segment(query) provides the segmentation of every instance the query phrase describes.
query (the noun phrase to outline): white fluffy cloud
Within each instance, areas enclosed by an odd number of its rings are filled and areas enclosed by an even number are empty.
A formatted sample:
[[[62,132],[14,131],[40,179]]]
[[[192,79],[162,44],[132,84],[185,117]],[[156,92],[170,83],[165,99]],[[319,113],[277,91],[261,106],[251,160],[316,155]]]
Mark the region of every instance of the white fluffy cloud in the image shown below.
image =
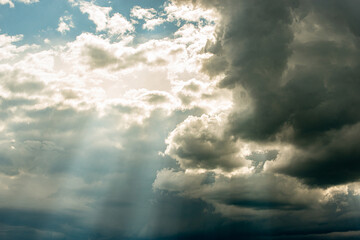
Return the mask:
[[[135,6],[131,11],[131,17],[135,18],[136,19],[144,20],[143,29],[152,30],[154,30],[155,27],[164,23],[165,21],[166,23],[166,19],[160,16],[161,14],[158,13],[155,9],[151,8],[148,9],[142,8],[139,6]]]
[[[166,5],[164,9],[167,15],[168,22],[169,21],[175,21],[182,20],[194,22],[200,22],[202,18],[208,21],[215,21],[218,17],[217,12],[212,9],[203,9],[199,6],[197,6],[193,4],[180,4],[168,3],[170,4]]]
[[[147,19],[145,23],[143,24],[143,28],[146,29],[150,30],[154,30],[155,27],[164,23],[165,21],[166,23],[166,20],[162,18],[157,18],[153,19]]]
[[[10,7],[14,7],[15,6],[12,0],[0,0],[0,4],[2,5],[9,4]],[[39,2],[39,0],[16,0],[14,1],[21,2],[27,4],[29,4]]]
[[[10,36],[6,34],[0,34],[0,46],[1,50],[0,55],[0,61],[7,60],[15,57],[29,49],[38,47],[35,45],[30,45],[26,44],[19,46],[15,45],[15,43],[22,40],[23,36],[24,35],[20,35]]]
[[[97,31],[101,31],[106,29],[106,27],[109,16],[110,11],[112,10],[111,7],[102,7],[98,6],[91,2],[83,1],[78,1],[80,2],[75,2],[74,5],[78,5],[81,11],[81,12],[86,13],[89,15],[89,19],[95,23]]]
[[[59,18],[59,22],[57,30],[58,31],[63,34],[65,34],[68,30],[69,32],[71,28],[74,28],[74,24],[72,20],[72,17],[69,15],[65,15],[67,16],[63,16]]]
[[[108,19],[107,27],[109,31],[109,33],[113,35],[117,34],[121,34],[120,35],[127,33],[125,32],[133,32],[134,30],[134,28],[132,24],[124,17],[120,14],[119,13],[115,13],[112,17]]]
[[[151,19],[155,17],[157,13],[155,9],[151,8],[148,9],[142,8],[139,6],[135,6],[131,11],[131,16],[136,18],[139,19]]]
[[[110,7],[103,7],[96,5],[92,2],[82,1],[72,1],[72,4],[79,7],[81,12],[88,14],[91,21],[93,21],[96,26],[96,31],[108,31],[110,35],[122,35],[126,33],[130,33],[134,31],[133,25],[123,16],[119,13],[114,13],[111,17],[110,13],[113,9]]]

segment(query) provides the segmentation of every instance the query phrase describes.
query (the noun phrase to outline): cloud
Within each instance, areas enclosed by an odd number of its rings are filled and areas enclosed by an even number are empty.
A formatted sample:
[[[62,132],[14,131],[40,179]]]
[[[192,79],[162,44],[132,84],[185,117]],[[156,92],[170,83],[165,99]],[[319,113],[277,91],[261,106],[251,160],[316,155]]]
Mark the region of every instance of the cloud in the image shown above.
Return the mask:
[[[153,185],[155,189],[178,192],[182,195],[193,198],[200,198],[215,205],[219,212],[231,218],[245,219],[245,216],[241,216],[241,212],[253,211],[253,216],[249,217],[256,218],[262,214],[283,214],[278,210],[297,211],[301,209],[305,210],[308,208],[318,208],[318,198],[322,195],[321,191],[317,189],[311,190],[294,179],[282,176],[275,176],[271,174],[256,174],[248,176],[234,176],[229,178],[224,176],[204,172],[200,174],[183,172],[175,172],[171,170],[164,170],[159,172],[156,180]],[[234,208],[233,213],[227,211],[227,208]]]
[[[162,18],[155,18],[157,19],[152,19],[146,20],[146,21],[143,25],[143,29],[154,30],[155,27],[164,23],[165,21],[166,23],[166,20]]]
[[[44,88],[45,84],[42,82],[35,79],[32,75],[24,73],[20,71],[10,71],[2,70],[4,71],[0,72],[0,76],[3,81],[3,85],[2,87],[9,91],[13,93],[32,93],[40,91]]]
[[[90,73],[88,69],[95,70],[107,69],[112,71],[102,71],[101,74],[107,74],[106,79],[115,79],[114,75],[109,74],[113,71],[120,72],[125,75],[122,79],[134,78],[135,75],[140,75],[136,81],[126,81],[130,84],[134,84],[138,83],[137,88],[145,87],[157,90],[167,84],[169,86],[171,81],[182,79],[187,80],[195,77],[199,79],[209,78],[206,75],[200,72],[202,60],[208,58],[207,54],[203,54],[202,49],[214,27],[193,27],[186,25],[178,31],[173,39],[168,38],[148,41],[144,43],[136,45],[130,44],[132,39],[125,38],[118,42],[114,42],[110,39],[106,37],[88,33],[84,33],[78,36],[75,41],[67,43],[65,50],[59,54],[64,65],[75,60],[78,64],[68,66],[74,71],[82,71],[85,76],[96,72],[92,71]],[[150,84],[144,80],[153,72],[161,72],[157,76],[165,75],[167,79],[163,79],[161,83],[154,83]],[[153,77],[157,79],[160,77]]]
[[[73,2],[73,6],[79,6],[81,12],[89,14],[89,19],[95,23],[96,27],[96,31],[108,31],[110,35],[123,35],[126,33],[130,33],[134,31],[134,26],[123,16],[119,13],[114,13],[111,17],[109,12],[113,11],[111,7],[103,7],[93,4],[95,3],[84,1],[79,1],[77,2]]]
[[[213,79],[210,81],[202,81],[194,79],[191,79],[187,81],[174,81],[173,84],[174,85],[173,90],[176,95],[181,101],[183,107],[192,107],[199,106],[204,109],[207,109],[207,112],[211,115],[221,113],[226,114],[226,112],[230,110],[232,106],[232,100],[229,96],[230,92],[226,89],[219,89],[217,86],[219,80]]]
[[[326,138],[321,139],[319,141],[313,142],[312,146],[307,147],[298,152],[298,154],[294,155],[285,162],[279,163],[279,165],[274,164],[275,171],[279,172],[300,178],[310,185],[327,186],[346,183],[355,181],[359,179],[357,172],[359,171],[357,160],[360,156],[360,154],[356,144],[359,140],[358,138],[360,127],[359,123],[351,126],[344,126],[341,130],[328,131]],[[327,143],[322,142],[327,138]]]
[[[0,0],[0,4],[2,5],[9,4],[10,7],[13,8],[15,6],[12,0]],[[23,3],[28,4],[39,2],[39,0],[15,0],[15,1]]]
[[[0,4],[2,5],[9,4],[10,7],[14,7],[14,3],[10,0],[0,0]]]
[[[187,54],[185,41],[179,35],[174,39],[163,39],[150,41],[134,46],[123,40],[111,41],[109,36],[98,36],[86,32],[67,44],[35,49],[34,51],[13,53],[13,63],[2,63],[0,67],[0,102],[1,106],[0,141],[0,152],[4,153],[0,160],[0,190],[5,193],[1,195],[1,213],[4,217],[0,224],[10,231],[1,234],[5,239],[25,235],[31,238],[52,236],[62,238],[77,239],[93,237],[92,233],[104,236],[111,234],[118,236],[158,236],[160,232],[165,232],[157,224],[150,229],[141,231],[151,220],[154,216],[153,208],[160,207],[151,200],[155,197],[151,186],[158,170],[176,165],[172,161],[168,161],[158,152],[164,152],[166,148],[165,139],[175,126],[189,116],[199,116],[207,111],[194,104],[182,108],[179,98],[169,88],[167,93],[154,86],[159,77],[158,71],[166,71],[177,64],[168,60],[173,60],[189,68],[189,77],[206,77],[192,70],[200,66],[197,54],[193,53],[193,62],[183,63],[183,54]],[[120,81],[140,84],[138,88],[128,87],[120,95],[115,88],[116,97],[105,95],[105,89],[112,90]],[[194,39],[189,39],[188,46],[200,53],[200,46],[196,39],[200,36],[194,35]],[[33,221],[23,218],[24,227],[15,228],[19,214],[33,217]],[[124,215],[132,216],[136,212],[142,217],[131,220],[131,229],[129,225],[129,219],[123,219]],[[71,219],[71,226],[60,226],[57,219]],[[167,234],[180,231],[173,222],[167,222],[170,229]],[[141,81],[145,82],[155,90],[149,90]],[[165,73],[165,79],[159,79],[171,85]],[[178,214],[179,209],[171,209],[172,214]],[[198,28],[197,34],[204,35]],[[115,74],[112,66],[117,68]]]
[[[121,99],[107,101],[103,99],[103,108],[88,102],[82,91],[72,88],[72,97],[61,98],[56,91],[51,91],[59,82],[49,82],[36,85],[39,79],[25,78],[26,74],[19,70],[15,73],[11,72],[1,74],[1,88],[7,91],[0,94],[2,121],[0,127],[0,150],[3,154],[0,160],[0,188],[3,193],[1,197],[1,211],[2,216],[12,216],[10,220],[5,217],[0,221],[2,225],[15,225],[11,219],[16,219],[21,214],[32,217],[34,225],[23,218],[23,224],[30,229],[16,229],[24,234],[28,231],[30,235],[41,231],[58,232],[60,237],[77,238],[72,235],[76,232],[82,236],[87,236],[89,228],[99,232],[103,231],[105,235],[111,232],[120,237],[129,233],[138,234],[137,230],[130,230],[127,226],[128,219],[122,218],[123,214],[130,215],[139,208],[149,209],[141,212],[143,220],[132,222],[138,229],[150,221],[151,208],[149,201],[153,194],[151,184],[159,166],[169,166],[158,153],[165,150],[164,140],[168,132],[189,115],[200,115],[198,110],[180,110],[169,93],[158,91],[148,91],[144,89]],[[65,215],[73,223],[71,228],[58,225],[58,219]],[[12,230],[5,234],[5,239],[14,234]],[[122,227],[114,226],[113,222],[124,223]],[[108,212],[116,213],[109,218]],[[19,212],[10,210],[22,208]],[[61,90],[66,90],[64,82]],[[133,191],[134,187],[142,191]],[[7,78],[14,82],[7,83]]]
[[[142,8],[139,6],[134,6],[131,10],[131,16],[138,19],[152,19],[156,16],[157,12],[154,8],[150,8],[148,9]]]
[[[37,47],[23,44],[21,35],[0,35],[2,51],[0,55],[0,153],[0,227],[7,230],[0,233],[1,238],[21,239],[21,233],[29,238],[106,239],[112,236],[119,238],[208,239],[304,239],[343,238],[351,230],[357,237],[360,199],[358,152],[359,133],[358,94],[359,53],[358,4],[354,1],[302,1],[245,1],[225,0],[171,1],[158,10],[136,6],[131,11],[131,22],[111,7],[98,6],[93,1],[68,1],[89,17],[96,27],[96,33],[82,33],[72,41]],[[173,35],[162,38],[136,41],[135,20],[143,23],[142,27],[150,30],[165,20],[179,25]],[[68,15],[59,18],[64,32],[70,29]]]
[[[165,6],[164,11],[166,12],[168,21],[176,21],[183,20],[193,22],[200,22],[202,18],[208,21],[214,21],[218,18],[214,10],[209,8],[207,9],[203,9],[198,4],[198,6],[191,4],[177,4],[170,2]]]
[[[80,11],[89,15],[89,19],[95,23],[96,25],[96,30],[98,31],[102,31],[106,29],[107,22],[109,17],[109,14],[112,9],[111,7],[101,7],[96,5],[91,2],[81,1],[77,2],[74,3],[80,7]]]
[[[347,215],[359,200],[357,191],[359,170],[357,166],[359,155],[356,145],[359,141],[358,136],[360,118],[356,107],[359,100],[358,69],[358,27],[354,22],[358,17],[354,11],[360,7],[355,1],[335,2],[318,2],[276,1],[271,3],[259,1],[173,1],[177,9],[195,7],[216,9],[221,17],[216,30],[216,42],[208,41],[204,49],[211,57],[203,61],[203,71],[213,78],[221,78],[217,86],[231,90],[234,102],[230,111],[224,111],[220,122],[214,123],[219,113],[204,117],[190,117],[178,126],[168,137],[166,154],[177,161],[178,167],[159,171],[153,185],[154,189],[163,192],[170,192],[189,199],[200,199],[212,205],[216,212],[235,221],[233,228],[249,222],[259,228],[248,231],[272,235],[280,239],[280,235],[295,239],[310,233],[309,239],[321,237],[331,232],[344,232],[354,229],[343,220],[356,219],[355,215]],[[185,105],[201,88],[201,84],[189,83],[181,85],[182,90],[179,95]],[[229,159],[241,159],[241,164],[234,166]],[[230,236],[245,236],[250,233],[240,231]],[[190,30],[183,27],[183,36],[187,36]],[[319,222],[324,223],[323,227],[312,227]],[[325,233],[316,237],[315,231]],[[267,239],[264,235],[254,239]]]
[[[18,35],[10,36],[6,34],[1,34],[0,37],[0,46],[2,50],[0,54],[0,61],[7,60],[14,58],[18,54],[24,52],[29,49],[38,47],[35,45],[31,45],[25,44],[17,47],[15,43],[20,41],[23,39],[23,35]]]
[[[69,15],[65,16],[63,16],[59,18],[59,24],[57,30],[58,31],[62,34],[65,34],[68,30],[69,32],[71,28],[74,28],[74,24],[72,20],[72,17]]]
[[[144,23],[142,27],[144,29],[150,30],[154,30],[155,27],[164,23],[165,21],[166,23],[166,19],[159,17],[159,13],[153,8],[147,8],[149,9],[141,8],[140,6],[136,6],[132,8],[131,13],[131,17],[142,20],[144,20]]]
[[[112,66],[114,70],[118,70],[125,69],[141,64],[145,64],[154,65],[158,66],[166,64],[166,60],[159,58],[152,60],[154,61],[149,61],[146,55],[146,51],[136,51],[129,53],[125,53],[120,56],[113,55],[113,53],[101,48],[101,47],[94,46],[88,45],[84,51],[84,55],[88,57],[88,63],[91,68],[101,68],[105,67]]]
[[[172,132],[170,134],[166,141],[168,145],[165,153],[171,157],[177,160],[182,169],[215,169],[219,168],[226,171],[243,166],[244,162],[239,152],[240,147],[233,138],[227,138],[221,130],[221,126],[225,123],[221,119],[204,115],[199,118],[195,117],[190,117],[182,123]]]
[[[228,133],[236,137],[253,141],[273,141],[280,139],[285,143],[290,143],[302,150],[302,154],[309,156],[307,161],[300,156],[292,158],[293,163],[305,161],[308,167],[299,178],[310,184],[327,185],[356,181],[357,169],[353,168],[346,181],[341,170],[330,177],[324,178],[326,170],[320,165],[347,158],[347,154],[356,152],[355,148],[341,150],[334,144],[327,143],[336,142],[338,135],[332,133],[347,127],[355,129],[360,119],[358,112],[353,108],[360,99],[356,93],[359,88],[357,80],[359,59],[358,54],[358,30],[352,20],[358,17],[351,9],[357,9],[359,5],[351,1],[326,3],[322,2],[313,3],[308,1],[299,3],[295,1],[286,2],[278,1],[269,6],[267,2],[251,2],[231,1],[222,3],[218,1],[207,2],[198,0],[197,4],[206,7],[217,7],[222,17],[217,30],[217,40],[215,44],[209,44],[206,50],[214,54],[204,65],[204,70],[212,75],[226,74],[220,85],[233,90],[235,102],[233,113],[229,115]],[[318,149],[326,149],[330,153],[336,152],[336,160],[328,155],[314,153],[314,145]],[[348,173],[347,165],[339,163],[335,165]],[[313,172],[311,181],[305,177],[305,172]],[[352,154],[354,160],[359,157]],[[293,177],[296,171],[291,170]],[[338,16],[335,21],[334,15]]]
[[[115,13],[108,21],[107,28],[109,29],[109,33],[113,35],[118,34],[122,35],[126,33],[127,32],[132,32],[135,30],[132,24],[124,17],[120,14],[119,13]]]

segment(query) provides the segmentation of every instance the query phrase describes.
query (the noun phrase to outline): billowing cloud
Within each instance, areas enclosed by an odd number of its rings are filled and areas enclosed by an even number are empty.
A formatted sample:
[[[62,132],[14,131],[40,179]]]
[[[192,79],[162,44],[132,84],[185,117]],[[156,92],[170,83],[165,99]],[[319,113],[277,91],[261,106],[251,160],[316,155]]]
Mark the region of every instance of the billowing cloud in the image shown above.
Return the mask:
[[[21,70],[4,69],[0,76],[2,80],[1,89],[1,113],[2,121],[0,127],[1,136],[0,140],[2,156],[0,160],[1,196],[2,205],[0,213],[3,219],[17,218],[18,214],[25,216],[22,223],[29,229],[13,229],[11,221],[1,220],[1,225],[6,225],[9,230],[3,237],[8,238],[16,231],[31,234],[39,234],[41,228],[45,237],[53,231],[58,232],[59,236],[73,238],[74,230],[67,230],[58,223],[58,219],[67,219],[73,224],[73,228],[81,229],[77,234],[82,237],[90,237],[88,229],[94,226],[106,234],[110,232],[123,236],[136,233],[125,226],[128,219],[122,219],[123,214],[130,214],[140,208],[149,209],[142,213],[143,220],[134,220],[133,224],[139,229],[149,221],[151,216],[149,201],[152,195],[152,181],[159,166],[165,167],[170,165],[164,163],[163,158],[159,153],[165,150],[164,140],[168,132],[189,115],[198,115],[202,113],[199,109],[182,110],[172,95],[161,91],[135,90],[120,99],[103,100],[102,105],[87,101],[87,95],[97,96],[81,89],[66,88],[66,82],[43,82],[36,75],[32,75]],[[121,228],[114,226],[113,222],[124,223]],[[44,216],[49,224],[42,223]],[[113,217],[109,218],[108,212],[113,212]],[[134,187],[142,191],[131,191]],[[17,212],[10,209],[22,209]],[[62,91],[57,91],[59,85]],[[31,222],[38,222],[33,226]],[[20,199],[12,202],[11,199]]]
[[[357,150],[359,117],[356,107],[359,100],[358,93],[358,28],[352,23],[358,18],[354,10],[360,7],[353,1],[338,2],[284,1],[267,2],[261,1],[174,1],[178,9],[196,7],[217,10],[221,17],[216,30],[216,41],[206,44],[204,51],[213,54],[211,58],[204,60],[202,70],[210,76],[222,78],[218,86],[232,91],[233,106],[230,112],[224,111],[226,120],[212,128],[207,121],[199,121],[204,117],[190,118],[181,124],[169,135],[167,153],[179,163],[179,168],[160,170],[153,185],[156,190],[172,192],[191,199],[201,199],[213,205],[220,214],[239,221],[249,220],[254,223],[259,219],[268,219],[277,216],[272,229],[276,232],[285,230],[296,231],[295,218],[306,226],[312,221],[307,218],[312,211],[314,222],[319,222],[325,216],[329,218],[337,213],[345,214],[353,201],[358,203],[357,187],[359,154]],[[242,154],[243,164],[223,171],[228,162],[227,153],[237,152],[236,159]],[[331,231],[339,219],[328,222],[322,231]],[[217,143],[235,143],[233,151],[229,151],[228,145],[219,147]],[[343,229],[352,228],[341,222]],[[197,86],[193,85],[190,89],[196,90]],[[313,235],[309,239],[320,237]],[[218,157],[211,153],[219,153]],[[220,115],[214,114],[215,119]]]
[[[212,75],[226,73],[220,86],[233,89],[236,106],[229,118],[229,131],[233,136],[245,139],[259,141],[272,141],[279,138],[296,146],[303,151],[302,155],[307,157],[296,156],[290,161],[292,166],[307,165],[306,171],[312,176],[298,175],[292,170],[287,171],[292,175],[302,178],[308,183],[323,185],[340,183],[357,180],[357,167],[352,167],[353,173],[347,166],[354,166],[349,159],[358,159],[356,149],[349,144],[346,148],[339,146],[338,139],[345,138],[342,134],[347,128],[355,129],[359,120],[358,111],[354,108],[359,100],[357,92],[359,88],[357,79],[358,73],[358,32],[351,20],[358,17],[350,8],[358,8],[357,4],[351,1],[330,4],[292,1],[288,2],[277,1],[269,6],[267,2],[252,2],[232,1],[221,3],[216,1],[210,2],[198,2],[203,6],[217,6],[222,16],[218,31],[217,43],[207,46],[207,51],[215,54],[204,66],[204,70]],[[329,170],[320,166],[334,167],[330,162],[341,161],[331,177],[324,177]],[[342,167],[346,169],[347,175],[352,177],[343,177]],[[332,19],[333,14],[339,16],[338,20]],[[328,154],[319,154],[324,150]],[[357,142],[354,138],[350,142]],[[217,65],[223,66],[213,68]]]
[[[0,46],[2,50],[0,54],[0,61],[7,60],[8,60],[27,50],[32,48],[36,48],[36,45],[32,45],[24,44],[26,45],[17,46],[15,43],[22,40],[23,36],[24,35],[20,35],[10,36],[6,34],[1,34],[0,37]]]
[[[81,12],[88,14],[90,20],[94,22],[97,31],[108,31],[112,35],[122,35],[126,33],[130,33],[134,31],[134,26],[123,16],[119,13],[114,13],[111,17],[109,12],[113,11],[111,7],[103,7],[96,5],[92,2],[82,1],[73,1],[73,6],[79,6]]]
[[[190,117],[176,128],[169,136],[167,140],[168,146],[165,153],[177,160],[183,169],[215,169],[219,168],[225,170],[231,170],[242,166],[245,162],[240,153],[241,146],[237,144],[235,139],[227,138],[222,131],[222,126],[225,122],[219,118],[204,115],[199,118],[195,117]]]
[[[105,8],[97,9],[88,1],[88,14],[102,29],[93,33],[82,33],[74,39],[64,43],[48,39],[45,46],[32,47],[21,42],[23,35],[3,35],[2,60],[0,67],[0,114],[1,118],[0,127],[0,166],[1,216],[0,226],[7,231],[0,234],[4,239],[35,238],[47,237],[77,239],[114,235],[122,237],[144,237],[175,234],[185,229],[166,219],[169,229],[161,230],[162,222],[151,221],[157,213],[152,210],[160,207],[163,198],[153,191],[152,185],[158,169],[175,167],[175,163],[162,154],[166,149],[165,139],[172,130],[189,116],[199,116],[211,111],[219,111],[220,107],[206,103],[220,99],[223,105],[230,104],[223,90],[217,89],[207,76],[200,72],[202,60],[209,57],[201,51],[215,26],[195,26],[187,35],[183,29],[171,38],[164,38],[133,44],[126,36],[115,39],[113,35],[126,35],[126,32],[111,32],[126,23],[121,15]],[[179,97],[182,86],[186,87],[191,81],[200,86],[191,97],[202,102],[182,105]],[[100,22],[101,16],[105,16],[106,25],[102,28]],[[76,26],[77,15],[69,11]],[[172,214],[178,214],[181,210],[171,207]],[[123,215],[134,216],[133,220],[125,219]],[[73,1],[74,5],[81,7],[81,3]],[[188,201],[174,197],[179,202]],[[60,224],[65,221],[72,226]],[[215,96],[209,96],[213,91]]]

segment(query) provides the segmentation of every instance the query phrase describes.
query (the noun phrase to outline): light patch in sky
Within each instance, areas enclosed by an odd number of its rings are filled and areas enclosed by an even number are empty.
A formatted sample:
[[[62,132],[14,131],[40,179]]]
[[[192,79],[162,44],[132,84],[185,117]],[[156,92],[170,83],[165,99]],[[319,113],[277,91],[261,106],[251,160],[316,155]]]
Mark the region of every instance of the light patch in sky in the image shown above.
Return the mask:
[[[72,20],[72,17],[70,15],[67,15],[60,17],[59,22],[59,24],[57,29],[60,33],[65,34],[68,30],[69,32],[71,28],[74,28],[74,24]]]

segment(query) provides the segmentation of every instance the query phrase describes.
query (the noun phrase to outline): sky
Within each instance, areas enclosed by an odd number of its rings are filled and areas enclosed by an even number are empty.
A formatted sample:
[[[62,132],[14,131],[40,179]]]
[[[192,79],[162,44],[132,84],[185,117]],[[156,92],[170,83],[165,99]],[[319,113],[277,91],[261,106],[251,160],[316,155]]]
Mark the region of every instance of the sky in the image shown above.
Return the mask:
[[[286,0],[130,0],[0,0],[0,239],[22,240],[59,239],[68,240],[223,239],[285,240],[305,239],[360,239],[360,16],[360,2],[356,0]]]

